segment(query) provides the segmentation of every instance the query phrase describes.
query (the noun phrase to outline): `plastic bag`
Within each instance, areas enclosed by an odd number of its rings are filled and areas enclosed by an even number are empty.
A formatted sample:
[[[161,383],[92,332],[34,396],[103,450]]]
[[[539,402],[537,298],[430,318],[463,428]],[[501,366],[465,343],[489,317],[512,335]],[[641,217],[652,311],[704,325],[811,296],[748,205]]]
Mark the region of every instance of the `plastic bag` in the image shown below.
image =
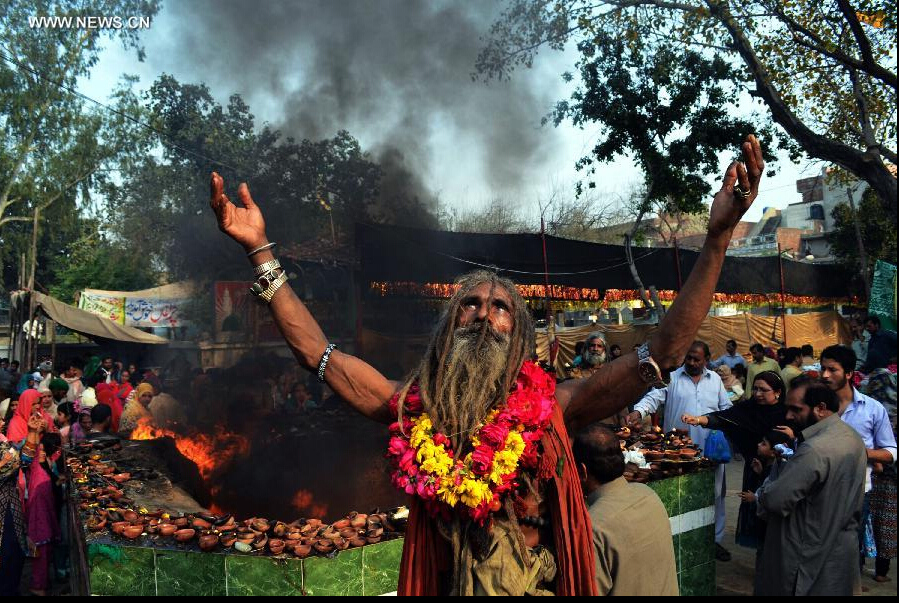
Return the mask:
[[[731,461],[732,455],[730,445],[723,432],[712,429],[705,442],[705,448],[704,452],[706,457],[712,461],[719,463],[727,463]]]

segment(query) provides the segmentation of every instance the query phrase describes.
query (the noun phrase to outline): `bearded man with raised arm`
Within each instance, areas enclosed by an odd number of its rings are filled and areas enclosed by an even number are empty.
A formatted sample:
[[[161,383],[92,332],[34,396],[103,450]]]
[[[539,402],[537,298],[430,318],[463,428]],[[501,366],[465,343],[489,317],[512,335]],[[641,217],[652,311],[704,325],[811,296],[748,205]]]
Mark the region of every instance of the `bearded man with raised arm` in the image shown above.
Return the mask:
[[[558,384],[529,359],[534,351],[534,323],[513,282],[484,271],[460,277],[458,288],[438,322],[422,362],[403,383],[390,381],[361,359],[334,349],[306,307],[289,287],[267,240],[264,218],[245,183],[238,188],[239,205],[231,204],[220,176],[212,174],[211,201],[220,229],[245,248],[259,278],[253,291],[269,304],[274,320],[301,365],[313,371],[353,408],[370,418],[389,425],[388,455],[393,463],[392,481],[410,495],[410,513],[400,570],[399,595],[542,594],[591,595],[596,593],[590,522],[567,434],[616,413],[644,393],[647,384],[660,378],[660,368],[679,366],[708,310],[733,230],[756,196],[764,165],[758,140],[750,134],[742,147],[743,161],[730,164],[710,210],[708,233],[702,252],[684,287],[648,344],[609,363],[589,378]]]

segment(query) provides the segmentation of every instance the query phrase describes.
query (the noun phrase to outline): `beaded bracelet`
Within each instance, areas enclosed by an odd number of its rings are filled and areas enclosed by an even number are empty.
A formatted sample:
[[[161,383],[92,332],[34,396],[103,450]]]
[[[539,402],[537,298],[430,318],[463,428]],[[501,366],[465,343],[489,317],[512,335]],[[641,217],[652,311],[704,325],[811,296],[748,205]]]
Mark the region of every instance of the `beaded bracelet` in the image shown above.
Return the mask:
[[[318,367],[318,378],[321,383],[325,381],[324,377],[325,371],[331,355],[337,346],[334,344],[328,344],[324,352]]]

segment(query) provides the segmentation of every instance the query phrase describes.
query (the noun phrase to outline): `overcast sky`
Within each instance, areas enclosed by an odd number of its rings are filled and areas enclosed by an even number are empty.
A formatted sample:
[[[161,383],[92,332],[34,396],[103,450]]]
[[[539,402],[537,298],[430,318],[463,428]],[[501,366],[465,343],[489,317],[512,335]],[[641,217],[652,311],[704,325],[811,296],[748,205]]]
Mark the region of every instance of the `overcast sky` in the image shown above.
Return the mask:
[[[473,82],[470,76],[481,41],[502,4],[495,2],[396,0],[281,0],[253,1],[194,0],[180,3],[167,2],[142,37],[148,57],[143,64],[117,44],[108,46],[90,80],[82,82],[82,92],[100,100],[105,100],[123,72],[140,76],[140,88],[146,88],[162,73],[170,73],[183,83],[205,82],[220,103],[226,103],[229,95],[238,92],[249,104],[259,126],[266,122],[297,138],[326,138],[345,128],[375,155],[388,150],[399,150],[411,170],[446,204],[468,209],[497,196],[518,204],[532,218],[538,215],[537,200],[560,188],[571,195],[579,175],[573,164],[591,149],[597,130],[539,125],[556,101],[569,97],[572,85],[562,83],[561,73],[574,68],[577,53],[542,52],[532,69],[516,71],[510,82]],[[763,192],[747,218],[757,220],[765,206],[781,207],[802,200],[795,190],[795,179],[817,174],[818,166],[794,166],[785,160],[778,175],[762,183]],[[615,163],[599,167],[596,180],[600,194],[613,198],[640,181],[640,173],[626,157]]]

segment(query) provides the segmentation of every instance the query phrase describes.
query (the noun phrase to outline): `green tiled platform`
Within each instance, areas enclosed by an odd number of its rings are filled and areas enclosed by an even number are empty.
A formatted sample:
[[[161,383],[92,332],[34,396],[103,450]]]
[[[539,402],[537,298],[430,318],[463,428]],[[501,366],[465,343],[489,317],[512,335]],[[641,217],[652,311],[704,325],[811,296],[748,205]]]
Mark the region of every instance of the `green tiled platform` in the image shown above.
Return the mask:
[[[658,494],[672,521],[673,541],[681,596],[714,596],[716,592],[716,571],[714,557],[714,469],[698,472],[646,484]]]
[[[341,552],[333,558],[284,559],[221,553],[203,553],[167,548],[155,548],[93,542],[87,544],[91,594],[112,596],[147,595],[217,596],[262,595],[379,595],[396,591],[403,540],[399,539]],[[714,503],[714,471],[705,471],[671,478],[648,484],[659,496],[677,528],[673,537],[681,596],[711,596],[715,594],[714,521],[709,509]]]
[[[91,594],[112,596],[147,595],[215,596],[266,595],[378,595],[396,591],[403,541],[399,539],[341,552],[333,558],[284,559],[216,553],[205,553],[92,543],[88,545]]]

